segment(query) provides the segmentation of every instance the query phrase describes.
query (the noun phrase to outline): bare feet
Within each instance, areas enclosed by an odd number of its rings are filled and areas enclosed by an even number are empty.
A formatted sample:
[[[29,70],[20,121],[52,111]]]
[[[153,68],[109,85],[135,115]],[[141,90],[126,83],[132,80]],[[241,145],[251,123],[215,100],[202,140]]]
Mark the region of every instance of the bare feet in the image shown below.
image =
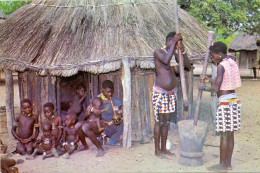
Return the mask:
[[[227,167],[226,166],[221,164],[216,164],[218,165],[213,165],[213,166],[206,168],[210,171],[219,172],[223,172],[227,171]]]
[[[174,156],[176,155],[168,150],[164,151],[161,151],[162,154],[169,156]]]
[[[62,154],[62,158],[69,159],[69,155],[70,154],[66,153],[63,155]]]
[[[22,159],[17,159],[16,162],[16,164],[23,164],[24,162],[24,160]]]
[[[53,153],[54,157],[58,158],[59,156],[59,155],[56,149],[54,150],[52,150],[52,155]]]
[[[89,149],[88,145],[81,145],[78,149],[78,151],[82,151],[87,150]]]
[[[32,160],[36,159],[36,156],[30,156],[26,157],[26,160]]]
[[[232,170],[232,166],[230,165],[231,166],[227,166],[227,170]]]
[[[155,156],[161,159],[167,159],[167,157],[163,154],[160,152],[155,152]]]
[[[96,157],[100,157],[104,155],[105,153],[106,152],[102,150],[98,150],[98,152],[96,156]]]

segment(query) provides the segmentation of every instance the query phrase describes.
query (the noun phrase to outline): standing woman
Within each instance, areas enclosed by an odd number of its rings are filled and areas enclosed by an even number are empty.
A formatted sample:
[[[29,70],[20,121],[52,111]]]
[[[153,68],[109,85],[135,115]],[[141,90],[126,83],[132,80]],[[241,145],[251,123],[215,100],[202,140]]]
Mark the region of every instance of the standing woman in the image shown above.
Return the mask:
[[[240,130],[240,118],[241,114],[240,110],[241,104],[235,89],[241,86],[241,80],[240,76],[239,69],[236,62],[231,57],[227,55],[227,45],[222,42],[216,42],[209,48],[211,57],[213,62],[217,64],[217,75],[216,79],[211,87],[207,86],[204,84],[200,85],[199,88],[205,91],[216,92],[218,97],[218,105],[217,112],[215,117],[216,123],[216,131],[220,133],[220,164],[216,165],[210,167],[209,170],[232,170],[231,162],[234,146],[234,131]]]

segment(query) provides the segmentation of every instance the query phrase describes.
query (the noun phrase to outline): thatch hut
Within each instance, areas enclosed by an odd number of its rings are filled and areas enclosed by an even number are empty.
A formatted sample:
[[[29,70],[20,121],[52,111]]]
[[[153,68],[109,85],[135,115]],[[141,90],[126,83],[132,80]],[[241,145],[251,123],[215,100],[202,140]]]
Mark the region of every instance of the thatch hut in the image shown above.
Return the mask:
[[[251,75],[252,71],[252,67],[255,66],[258,68],[259,68],[260,58],[259,59],[260,53],[259,54],[260,48],[260,35],[249,35],[245,33],[241,33],[235,37],[230,44],[229,51],[237,53],[238,51],[239,53],[239,66],[241,73],[247,75]]]
[[[124,99],[124,120],[125,124],[124,135],[124,146],[131,146],[131,137],[140,140],[152,134],[153,124],[153,118],[151,100],[151,96],[154,74],[153,50],[164,45],[166,34],[174,29],[174,14],[172,1],[168,0],[157,1],[147,0],[113,0],[105,1],[83,0],[72,1],[68,0],[55,1],[51,0],[33,0],[32,3],[26,5],[19,9],[8,18],[5,23],[0,25],[0,59],[1,65],[6,71],[7,88],[10,87],[7,102],[7,110],[10,122],[13,116],[12,76],[11,71],[18,71],[20,99],[29,98],[33,101],[34,111],[41,113],[43,104],[48,101],[55,103],[59,114],[64,104],[73,92],[75,84],[84,83],[88,92],[88,99],[92,98],[99,93],[101,81],[108,79],[115,81],[115,95]],[[180,30],[185,40],[186,49],[191,58],[202,58],[205,52],[207,40],[207,30],[185,11],[179,9],[179,22]]]

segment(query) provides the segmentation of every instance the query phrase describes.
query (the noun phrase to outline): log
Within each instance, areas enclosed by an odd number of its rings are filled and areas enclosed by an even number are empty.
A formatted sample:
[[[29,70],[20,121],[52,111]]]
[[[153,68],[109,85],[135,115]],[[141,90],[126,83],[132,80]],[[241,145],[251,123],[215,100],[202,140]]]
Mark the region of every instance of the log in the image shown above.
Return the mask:
[[[206,54],[204,60],[203,70],[202,73],[201,77],[205,77],[207,70],[208,63],[209,53],[209,48],[213,39],[214,32],[213,31],[209,31],[208,34],[208,40]],[[202,90],[200,90],[199,89],[197,98],[196,103],[196,107],[194,117],[194,125],[197,126],[198,119],[199,115],[199,111],[200,105],[202,94]],[[200,82],[202,82],[201,80]]]
[[[9,136],[12,136],[11,132],[12,128],[13,121],[14,115],[14,93],[13,82],[13,78],[11,70],[5,70],[6,82],[6,109],[7,123],[7,127]]]
[[[123,110],[124,124],[123,141],[123,147],[131,147],[131,138],[132,140],[131,127],[131,75],[130,64],[130,60],[126,57],[127,58],[122,58],[123,68],[122,72],[122,76],[121,81],[122,79],[123,93]]]
[[[178,47],[178,57],[180,73],[181,86],[182,90],[183,100],[184,106],[187,107],[188,105],[188,100],[187,89],[185,77],[184,68],[184,64],[182,54],[182,52],[179,46]],[[179,27],[178,16],[178,11],[177,0],[174,0],[174,10],[175,16],[174,14],[175,23],[176,33],[180,33]]]

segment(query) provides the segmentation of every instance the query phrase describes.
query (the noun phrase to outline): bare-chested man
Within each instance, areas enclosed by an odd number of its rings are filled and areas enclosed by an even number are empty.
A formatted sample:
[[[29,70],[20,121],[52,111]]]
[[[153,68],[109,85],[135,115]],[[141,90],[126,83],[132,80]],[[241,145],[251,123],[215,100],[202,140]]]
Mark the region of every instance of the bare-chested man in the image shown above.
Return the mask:
[[[47,118],[43,121],[47,121],[51,123],[52,125],[52,134],[55,138],[55,147],[57,147],[60,141],[62,134],[62,130],[63,126],[62,125],[62,121],[61,117],[54,114],[54,107],[53,103],[47,102],[49,103],[44,104],[44,116]]]
[[[184,60],[184,64],[185,68],[190,69],[190,64],[182,43],[177,43],[182,40],[181,34],[177,34],[173,31],[166,36],[166,49],[156,49],[154,52],[154,59],[156,74],[155,83],[153,89],[153,104],[155,119],[154,133],[155,151],[155,155],[161,158],[165,158],[164,154],[165,155],[175,155],[166,149],[166,142],[168,134],[168,129],[170,117],[168,114],[175,111],[175,101],[176,99],[174,91],[173,91],[176,85],[176,73],[175,75],[176,70],[172,67],[170,65],[173,55],[176,57],[179,56],[175,53],[178,44],[181,48]],[[161,139],[161,148],[160,145],[160,137]]]
[[[30,100],[28,99],[23,99],[21,103],[21,109],[22,113],[19,115],[15,117],[15,121],[13,125],[12,132],[13,136],[18,140],[17,145],[17,150],[19,154],[23,155],[27,153],[28,154],[32,154],[33,150],[33,143],[37,138],[39,134],[39,127],[38,120],[38,116],[33,114],[32,111],[32,105]],[[35,129],[35,134],[34,131],[34,127]]]

